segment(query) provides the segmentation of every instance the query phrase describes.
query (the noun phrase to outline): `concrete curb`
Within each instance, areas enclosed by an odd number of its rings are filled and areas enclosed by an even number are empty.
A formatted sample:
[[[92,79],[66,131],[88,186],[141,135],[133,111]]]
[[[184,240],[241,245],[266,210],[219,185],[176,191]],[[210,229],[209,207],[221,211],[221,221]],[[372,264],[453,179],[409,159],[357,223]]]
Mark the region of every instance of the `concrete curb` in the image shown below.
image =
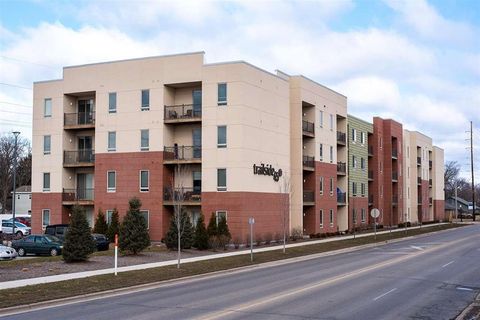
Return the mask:
[[[32,285],[56,282],[83,278],[114,273],[114,268],[109,268],[107,269],[95,270],[42,277],[0,282],[0,290],[22,287]],[[182,259],[181,262],[182,264],[223,258],[228,257],[251,254],[249,250],[240,251],[216,254],[202,256]],[[167,261],[150,263],[121,267],[117,269],[118,273],[123,272],[148,269],[153,268],[176,265],[178,260],[169,260]],[[353,235],[337,237],[334,238],[287,244],[285,248],[292,248],[323,243],[353,239]],[[271,246],[273,247],[258,248],[253,250],[254,253],[273,251],[283,249],[283,245]],[[369,237],[373,235],[373,233],[362,234],[356,235],[357,238]],[[448,223],[441,223],[437,224],[433,224],[422,227],[425,228],[447,224]],[[405,231],[405,229],[397,229],[391,231],[392,233]],[[377,232],[378,235],[389,233],[389,229],[388,231]],[[412,227],[407,229],[410,230],[420,229],[420,227]]]
[[[462,313],[455,318],[457,320],[469,320],[480,319],[480,294],[478,294],[474,302],[469,305]]]

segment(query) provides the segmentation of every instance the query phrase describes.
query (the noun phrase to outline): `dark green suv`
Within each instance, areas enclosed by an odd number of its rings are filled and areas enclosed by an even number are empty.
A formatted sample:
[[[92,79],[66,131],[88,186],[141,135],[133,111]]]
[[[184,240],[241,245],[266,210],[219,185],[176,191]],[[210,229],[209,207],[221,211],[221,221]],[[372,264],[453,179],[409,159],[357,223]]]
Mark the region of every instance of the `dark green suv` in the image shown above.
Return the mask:
[[[63,245],[60,239],[54,236],[48,235],[31,235],[19,240],[13,241],[12,246],[17,251],[19,256],[24,256],[27,254],[41,254],[55,256],[60,255],[63,248]]]

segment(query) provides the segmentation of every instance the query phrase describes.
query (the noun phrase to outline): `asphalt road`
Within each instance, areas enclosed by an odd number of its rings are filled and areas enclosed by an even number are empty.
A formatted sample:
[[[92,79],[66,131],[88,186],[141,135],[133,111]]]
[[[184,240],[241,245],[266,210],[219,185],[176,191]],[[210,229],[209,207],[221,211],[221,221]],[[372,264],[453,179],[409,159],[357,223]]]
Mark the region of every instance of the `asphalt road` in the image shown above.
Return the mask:
[[[480,225],[475,225],[348,253],[264,268],[258,268],[211,277],[185,281],[181,281],[150,290],[17,314],[8,316],[9,319],[226,319],[451,319],[460,313],[475,297],[480,291]]]

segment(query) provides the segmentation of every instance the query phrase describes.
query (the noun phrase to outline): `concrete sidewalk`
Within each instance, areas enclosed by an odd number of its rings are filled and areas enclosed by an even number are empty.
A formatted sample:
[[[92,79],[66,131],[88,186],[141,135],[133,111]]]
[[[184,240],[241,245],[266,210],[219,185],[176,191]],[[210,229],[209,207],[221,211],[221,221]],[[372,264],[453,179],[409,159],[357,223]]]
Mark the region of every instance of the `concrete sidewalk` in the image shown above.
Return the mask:
[[[113,268],[73,273],[69,273],[35,278],[7,281],[0,283],[0,290],[27,286],[32,285],[68,280],[84,278],[94,276],[114,273],[114,268]],[[196,257],[181,259],[182,264],[201,261],[210,260],[228,257],[250,254],[250,250],[239,250],[241,251],[230,252]],[[159,262],[142,264],[122,267],[117,268],[117,272],[123,272],[139,270],[175,265],[177,264],[177,260],[170,260]],[[354,238],[353,234],[346,236],[334,237],[325,239],[286,244],[286,248],[290,248],[345,240]],[[253,253],[265,252],[283,249],[283,245],[277,245],[275,246],[253,249]],[[411,227],[407,230],[413,230],[421,228],[425,228],[446,224],[448,223],[439,223],[437,224],[431,224],[424,226]],[[405,229],[401,229],[389,230],[377,232],[378,235],[383,234],[399,232],[405,232]],[[356,235],[357,238],[372,236],[375,233],[365,233]]]

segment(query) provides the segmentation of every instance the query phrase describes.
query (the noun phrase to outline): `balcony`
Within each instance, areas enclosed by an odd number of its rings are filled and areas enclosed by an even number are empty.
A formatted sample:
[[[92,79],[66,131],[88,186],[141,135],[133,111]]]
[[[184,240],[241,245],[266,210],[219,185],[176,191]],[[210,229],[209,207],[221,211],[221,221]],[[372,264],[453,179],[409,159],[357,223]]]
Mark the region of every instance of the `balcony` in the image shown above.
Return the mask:
[[[396,149],[392,149],[392,159],[398,159],[398,150]]]
[[[94,205],[94,188],[77,188],[75,189],[63,189],[62,198],[62,205]]]
[[[338,162],[337,165],[337,175],[346,175],[346,163],[342,162]]]
[[[163,199],[164,201],[163,205],[174,205],[178,204],[185,205],[196,206],[201,205],[201,190],[194,188],[175,188],[172,193],[172,188],[168,187],[164,189],[164,195]]]
[[[315,166],[314,157],[304,155],[303,158],[303,170],[310,171],[314,171]]]
[[[417,157],[417,166],[421,166],[421,157]]]
[[[373,179],[374,173],[373,175],[373,170],[369,170],[368,173],[368,181],[373,181],[374,177]]]
[[[342,206],[346,205],[346,192],[337,192],[337,206]]]
[[[373,157],[374,153],[373,146],[369,145],[371,146],[368,146],[368,157]]]
[[[68,151],[64,151],[64,155],[63,164],[64,167],[93,167],[95,160],[95,154],[93,149],[85,149],[87,150]]]
[[[315,205],[315,196],[314,191],[306,190],[304,191],[303,192],[303,205],[306,206],[311,206]]]
[[[398,197],[397,195],[393,195],[392,198],[392,206],[394,206],[394,207],[398,205]]]
[[[79,112],[77,113],[64,113],[64,130],[85,129],[95,129],[95,112]]]
[[[421,177],[417,177],[417,183],[420,187],[422,183],[422,181]]]
[[[202,150],[201,146],[175,146],[171,147],[164,147],[164,164],[178,164],[201,163],[201,156]]]
[[[185,123],[200,122],[202,117],[201,105],[187,104],[183,104],[180,105],[165,106],[164,113],[164,123]]]
[[[311,137],[315,137],[315,130],[314,123],[303,120],[302,121],[302,133],[304,136]]]
[[[432,188],[433,183],[432,179],[429,179],[429,188]]]
[[[369,206],[373,206],[374,196],[375,195],[369,195],[368,200],[368,204]]]
[[[337,131],[337,145],[341,145],[345,146],[346,144],[346,134],[343,132]]]
[[[392,182],[398,182],[398,172],[394,171],[392,173]]]
[[[429,197],[429,206],[432,206],[433,204],[433,198],[431,197]]]

